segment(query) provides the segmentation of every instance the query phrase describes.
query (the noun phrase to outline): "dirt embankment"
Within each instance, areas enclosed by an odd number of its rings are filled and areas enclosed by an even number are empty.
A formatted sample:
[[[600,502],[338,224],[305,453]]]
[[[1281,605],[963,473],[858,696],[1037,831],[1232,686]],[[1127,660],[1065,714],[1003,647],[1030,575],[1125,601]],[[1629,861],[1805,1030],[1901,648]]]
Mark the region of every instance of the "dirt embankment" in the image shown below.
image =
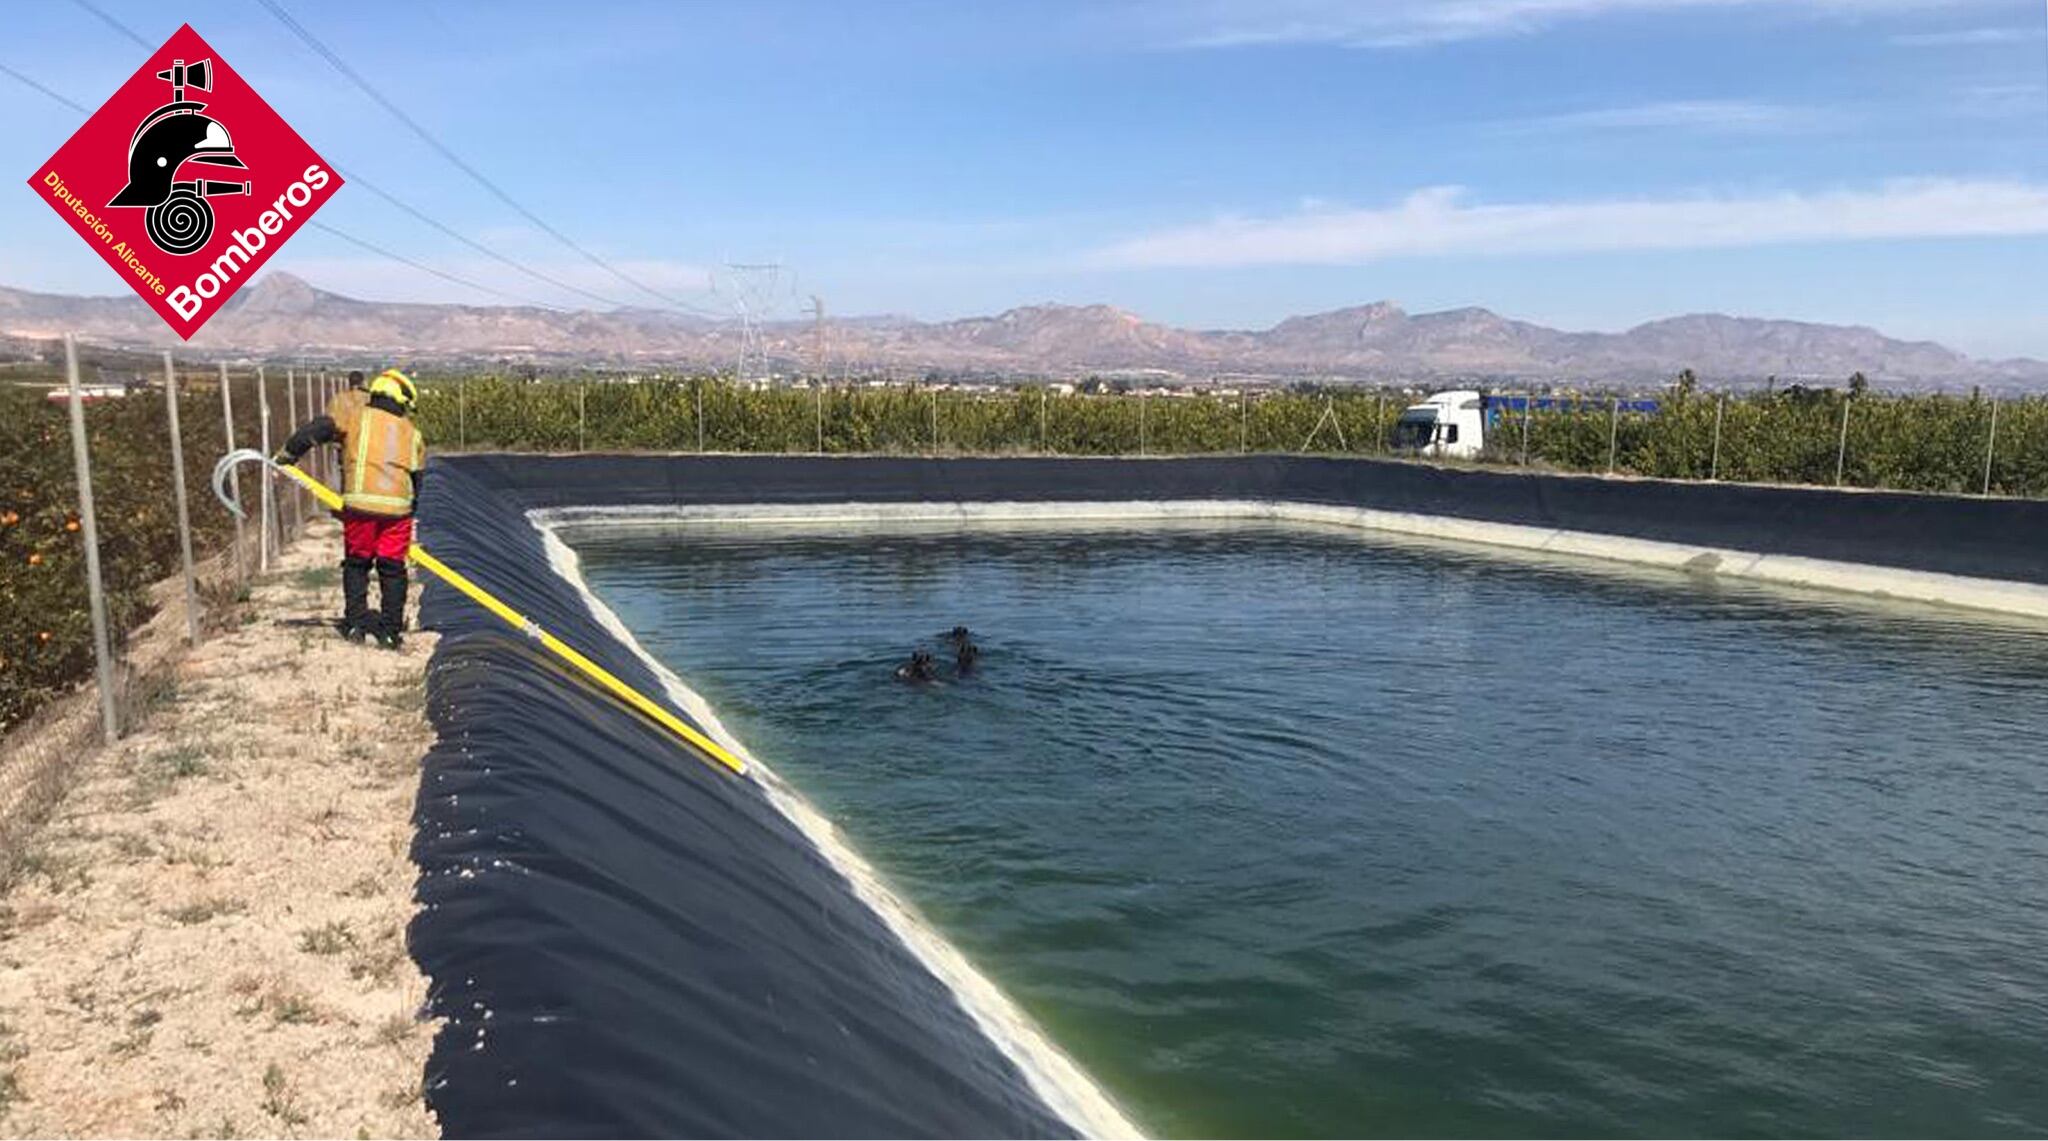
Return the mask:
[[[283,556],[281,569],[258,582],[230,628],[188,652],[140,722],[117,746],[93,753],[22,856],[0,907],[0,1134],[106,1136],[435,1136],[419,1087],[434,1027],[418,1017],[427,986],[404,949],[416,872],[408,857],[418,761],[429,743],[421,680],[433,638],[417,634],[399,654],[345,643],[318,622],[338,610],[337,528],[323,521]]]

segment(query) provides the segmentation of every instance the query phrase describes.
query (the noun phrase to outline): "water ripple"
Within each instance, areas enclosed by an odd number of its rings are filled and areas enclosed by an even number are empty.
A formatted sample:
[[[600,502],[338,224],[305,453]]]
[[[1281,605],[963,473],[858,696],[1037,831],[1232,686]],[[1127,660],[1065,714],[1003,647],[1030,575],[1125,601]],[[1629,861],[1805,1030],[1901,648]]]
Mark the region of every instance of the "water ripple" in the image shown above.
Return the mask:
[[[2048,807],[2048,638],[1997,624],[1687,579],[1577,573],[1251,526],[1214,534],[765,536],[587,544],[588,577],[656,653],[708,694],[747,741],[805,789],[896,882],[1155,1129],[1187,1135],[2048,1134]],[[973,627],[986,652],[979,675],[925,688],[893,683],[893,664],[958,622]]]

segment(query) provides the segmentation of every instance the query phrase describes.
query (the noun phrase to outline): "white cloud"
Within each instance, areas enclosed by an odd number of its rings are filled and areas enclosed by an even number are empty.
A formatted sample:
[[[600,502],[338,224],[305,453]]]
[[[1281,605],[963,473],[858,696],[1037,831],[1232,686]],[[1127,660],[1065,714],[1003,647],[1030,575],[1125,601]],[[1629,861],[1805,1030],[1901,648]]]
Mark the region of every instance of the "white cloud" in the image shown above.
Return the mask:
[[[1402,48],[1533,33],[1560,23],[1616,15],[1707,9],[1778,8],[1857,18],[1876,11],[1976,6],[1981,0],[1371,0],[1210,0],[1206,5],[1158,10],[1161,20],[1172,27],[1166,39],[1176,48],[1220,48],[1291,44],[1322,44],[1354,48]]]
[[[1681,130],[1711,133],[1794,133],[1823,129],[1841,124],[1845,117],[1838,112],[1744,100],[1688,100],[1595,109],[1514,120],[1502,125],[1511,129],[1541,131]]]
[[[2039,121],[2048,111],[2048,87],[2037,83],[1979,85],[1965,88],[1958,94],[1954,107],[1958,115],[1981,119],[2030,118]]]
[[[2043,37],[2045,28],[2036,26],[1997,26],[1970,28],[1939,32],[1895,35],[1890,41],[1896,45],[1914,47],[1971,46],[2033,41]]]
[[[1387,208],[1307,211],[1273,218],[1229,217],[1134,237],[1095,251],[1086,260],[1096,268],[1197,267],[1303,264],[1354,264],[1399,257],[1476,256],[1654,249],[1675,249],[1937,237],[2048,234],[2048,186],[2012,181],[1894,180],[1874,189],[1764,195],[1495,204],[1470,203],[1461,187],[1426,188]]]

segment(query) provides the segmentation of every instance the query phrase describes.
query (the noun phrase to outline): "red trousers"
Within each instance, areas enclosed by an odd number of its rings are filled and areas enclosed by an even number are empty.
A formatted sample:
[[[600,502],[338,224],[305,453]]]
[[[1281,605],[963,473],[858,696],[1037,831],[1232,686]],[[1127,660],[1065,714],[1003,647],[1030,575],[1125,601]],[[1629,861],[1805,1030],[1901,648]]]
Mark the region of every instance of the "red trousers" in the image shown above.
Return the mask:
[[[402,562],[406,559],[413,533],[413,517],[392,518],[349,512],[342,512],[344,553],[346,557]]]

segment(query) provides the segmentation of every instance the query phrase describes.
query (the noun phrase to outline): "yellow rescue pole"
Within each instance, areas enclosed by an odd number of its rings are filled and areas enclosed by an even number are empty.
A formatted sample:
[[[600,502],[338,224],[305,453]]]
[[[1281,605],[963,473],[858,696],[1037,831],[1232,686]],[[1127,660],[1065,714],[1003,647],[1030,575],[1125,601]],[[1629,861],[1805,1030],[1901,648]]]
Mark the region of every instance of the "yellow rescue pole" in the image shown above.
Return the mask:
[[[415,543],[410,546],[407,557],[515,629],[534,640],[618,698],[683,739],[706,756],[735,773],[745,773],[745,764],[738,757],[516,610]],[[296,466],[276,464],[255,450],[243,449],[226,455],[216,469],[216,490],[233,509],[240,507],[221,492],[224,472],[236,462],[254,459],[295,479],[332,511],[342,510],[342,499],[336,492]]]

